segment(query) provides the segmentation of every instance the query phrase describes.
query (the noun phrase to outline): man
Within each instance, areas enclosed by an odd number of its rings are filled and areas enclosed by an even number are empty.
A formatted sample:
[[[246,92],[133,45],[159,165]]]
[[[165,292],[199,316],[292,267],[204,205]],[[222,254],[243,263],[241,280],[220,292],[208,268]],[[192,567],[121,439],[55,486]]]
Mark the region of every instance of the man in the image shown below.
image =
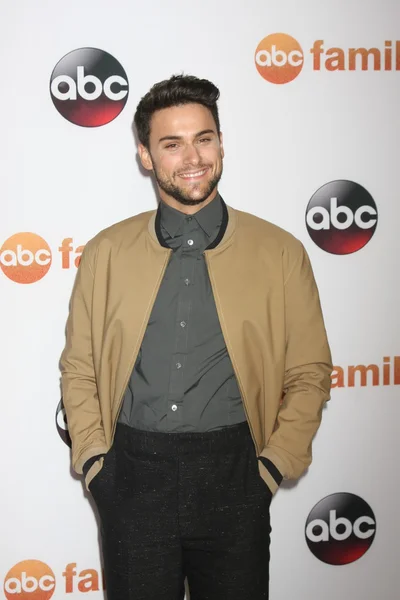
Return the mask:
[[[323,403],[329,398],[331,361],[317,290],[307,254],[299,241],[273,224],[227,206],[218,192],[224,153],[217,106],[219,91],[211,82],[188,76],[175,76],[152,87],[139,103],[135,116],[142,166],[154,173],[160,198],[158,210],[143,213],[103,230],[85,247],[72,296],[66,343],[61,362],[63,395],[72,443],[73,467],[84,475],[100,514],[105,573],[108,600],[182,600],[184,581],[187,577],[192,600],[259,600],[268,598],[269,504],[282,479],[299,477],[311,462],[311,442],[320,422]]]

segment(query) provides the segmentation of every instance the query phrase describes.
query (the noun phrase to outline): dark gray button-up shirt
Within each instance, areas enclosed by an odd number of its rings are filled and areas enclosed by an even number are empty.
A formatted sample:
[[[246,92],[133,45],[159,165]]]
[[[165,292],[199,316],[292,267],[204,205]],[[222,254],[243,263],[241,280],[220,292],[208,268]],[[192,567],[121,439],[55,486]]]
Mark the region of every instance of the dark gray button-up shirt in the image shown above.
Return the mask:
[[[220,325],[203,252],[218,235],[221,225],[223,212],[221,199],[218,194],[212,202],[191,217],[160,202],[160,224],[163,240],[173,251],[153,307],[142,344],[123,401],[119,421],[141,430],[168,432],[208,431],[243,422],[246,418],[234,371],[225,344]]]

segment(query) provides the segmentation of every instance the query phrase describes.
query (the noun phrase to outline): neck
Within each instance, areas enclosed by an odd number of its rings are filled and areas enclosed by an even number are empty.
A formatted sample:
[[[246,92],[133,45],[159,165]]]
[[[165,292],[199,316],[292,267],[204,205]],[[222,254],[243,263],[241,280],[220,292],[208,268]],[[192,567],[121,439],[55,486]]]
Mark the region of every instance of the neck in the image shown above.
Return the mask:
[[[216,187],[211,194],[205,200],[198,204],[194,205],[187,205],[182,203],[178,201],[174,198],[165,193],[163,190],[159,189],[159,194],[162,201],[169,206],[183,213],[188,215],[192,215],[196,213],[203,208],[212,202],[218,193],[218,189]]]

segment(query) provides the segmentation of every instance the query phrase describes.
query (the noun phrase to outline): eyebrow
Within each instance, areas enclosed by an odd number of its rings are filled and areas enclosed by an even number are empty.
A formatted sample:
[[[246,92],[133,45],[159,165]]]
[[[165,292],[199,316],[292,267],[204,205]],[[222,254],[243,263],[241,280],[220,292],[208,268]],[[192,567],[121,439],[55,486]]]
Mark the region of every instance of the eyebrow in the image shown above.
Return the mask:
[[[159,139],[159,143],[160,143],[167,140],[179,140],[183,139],[182,136],[167,135]],[[215,136],[215,131],[211,129],[205,129],[195,134],[195,138],[202,136],[206,134],[214,134]]]

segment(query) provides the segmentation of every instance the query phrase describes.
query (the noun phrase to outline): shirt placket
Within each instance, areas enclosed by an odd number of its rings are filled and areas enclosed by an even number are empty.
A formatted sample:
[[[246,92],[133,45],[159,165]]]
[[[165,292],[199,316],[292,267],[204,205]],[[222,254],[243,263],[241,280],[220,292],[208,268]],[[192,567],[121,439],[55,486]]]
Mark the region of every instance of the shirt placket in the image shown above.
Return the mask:
[[[178,301],[175,326],[175,351],[171,359],[171,373],[168,394],[168,418],[169,428],[173,429],[184,422],[184,414],[183,399],[187,381],[188,363],[188,348],[191,314],[195,282],[195,271],[199,254],[199,236],[196,230],[196,221],[191,217],[186,217],[183,226],[182,244],[179,250],[180,256],[180,271]]]

